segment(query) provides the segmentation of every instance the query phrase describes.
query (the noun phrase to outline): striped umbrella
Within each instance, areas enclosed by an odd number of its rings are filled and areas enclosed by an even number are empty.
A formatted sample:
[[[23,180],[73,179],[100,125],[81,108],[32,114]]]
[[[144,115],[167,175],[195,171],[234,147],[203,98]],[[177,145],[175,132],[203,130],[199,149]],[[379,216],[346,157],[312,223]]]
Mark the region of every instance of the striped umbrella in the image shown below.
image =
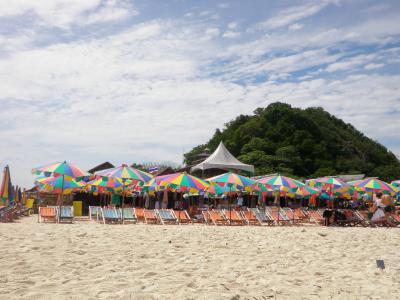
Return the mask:
[[[229,194],[231,192],[237,192],[240,190],[236,188],[235,187],[231,188],[227,186],[221,186],[217,184],[214,185],[210,185],[206,190],[206,194],[210,195],[211,196],[217,196],[225,194]]]
[[[252,187],[255,183],[255,181],[247,177],[234,173],[230,172],[227,172],[227,173],[206,179],[211,183],[214,183],[223,186],[236,187],[240,189],[243,189],[247,187]]]
[[[155,178],[155,181],[159,186],[163,186],[167,185],[172,188],[176,190],[193,192],[200,191],[205,191],[205,189],[209,187],[209,184],[204,180],[184,172],[182,173],[178,173],[161,176]]]
[[[4,169],[3,174],[2,182],[0,190],[0,200],[1,200],[3,204],[8,205],[13,202],[14,198],[14,194],[13,185],[12,187],[10,172],[8,164]]]
[[[118,191],[123,189],[123,184],[122,180],[118,178],[106,177],[100,177],[88,182],[87,183],[87,187],[90,191],[94,192],[111,191]]]
[[[122,180],[122,181],[131,180],[137,182],[135,183],[142,182],[146,182],[153,178],[154,177],[150,174],[141,170],[130,167],[126,164],[122,164],[122,165],[117,167],[95,172],[95,175],[106,177],[118,178]]]
[[[363,180],[362,180],[353,184],[356,187],[364,188],[366,191],[377,192],[379,191],[393,193],[391,192],[396,192],[395,188],[389,184],[385,182],[375,178],[368,178]]]
[[[340,188],[346,186],[350,186],[342,180],[340,178],[327,176],[328,177],[325,177],[313,179],[308,180],[311,186],[313,185],[324,188],[323,189],[323,190],[327,187],[329,187],[331,189],[335,189]]]
[[[56,175],[58,176],[45,177],[47,176],[40,177],[36,179],[35,184],[47,191],[49,191],[57,193],[65,193],[63,192],[69,193],[75,190],[78,190],[84,187],[86,185],[82,182],[77,182],[73,177],[62,175]]]
[[[400,187],[400,180],[395,180],[397,181],[393,181],[392,180],[391,185],[396,187]]]
[[[277,175],[275,176],[271,176],[262,178],[257,181],[257,184],[266,186],[268,188],[277,189],[283,187],[289,189],[294,189],[305,186],[304,185],[304,184],[299,181],[296,180],[285,176]]]
[[[49,176],[60,175],[64,175],[75,178],[79,178],[91,175],[87,172],[72,164],[65,161],[63,162],[59,162],[48,165],[43,166],[32,169],[32,173],[38,175],[43,175],[49,177]]]
[[[298,188],[297,188],[295,192],[295,194],[301,196],[305,197],[316,194],[320,194],[321,192],[321,191],[315,188],[314,188],[307,186],[302,186]]]

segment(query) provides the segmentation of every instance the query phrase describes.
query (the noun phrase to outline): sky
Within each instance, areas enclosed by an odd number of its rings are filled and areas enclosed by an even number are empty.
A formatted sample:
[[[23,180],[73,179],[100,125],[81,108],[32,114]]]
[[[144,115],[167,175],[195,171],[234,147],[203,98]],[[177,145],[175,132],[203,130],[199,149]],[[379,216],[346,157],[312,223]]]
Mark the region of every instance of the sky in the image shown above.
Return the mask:
[[[9,163],[13,183],[31,187],[34,179],[30,172],[33,167],[66,160],[86,170],[107,160],[116,165],[126,162],[167,162],[182,163],[183,153],[197,145],[207,142],[215,130],[240,114],[250,114],[256,109],[277,101],[285,102],[297,107],[321,106],[332,114],[352,124],[366,135],[382,143],[399,157],[400,153],[400,1],[336,0],[223,1],[147,0],[120,1],[106,0],[0,0],[0,168]]]

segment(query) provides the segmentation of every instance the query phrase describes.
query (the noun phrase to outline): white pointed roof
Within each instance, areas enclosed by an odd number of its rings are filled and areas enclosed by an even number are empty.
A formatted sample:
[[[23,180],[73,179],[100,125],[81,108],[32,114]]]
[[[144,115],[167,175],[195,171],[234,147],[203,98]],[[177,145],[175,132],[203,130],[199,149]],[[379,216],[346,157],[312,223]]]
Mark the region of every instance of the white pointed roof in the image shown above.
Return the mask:
[[[232,155],[225,146],[222,140],[214,153],[210,155],[207,159],[195,166],[191,168],[191,171],[198,170],[204,170],[214,168],[220,169],[224,169],[243,170],[249,172],[254,173],[254,166],[252,165],[245,164],[241,162]]]

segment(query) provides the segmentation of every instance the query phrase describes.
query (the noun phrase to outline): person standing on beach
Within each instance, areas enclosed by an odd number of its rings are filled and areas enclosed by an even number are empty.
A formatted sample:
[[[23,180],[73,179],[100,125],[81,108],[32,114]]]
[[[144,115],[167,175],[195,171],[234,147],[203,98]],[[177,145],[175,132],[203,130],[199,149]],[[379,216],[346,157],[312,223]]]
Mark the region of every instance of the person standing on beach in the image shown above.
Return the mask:
[[[383,193],[379,192],[376,194],[376,198],[374,201],[374,206],[375,212],[374,210],[373,214],[371,218],[371,221],[373,224],[383,222],[381,221],[385,221],[385,214],[384,210],[385,206],[382,202],[381,196],[382,198],[382,194]]]
[[[241,208],[243,205],[243,197],[241,193],[238,193],[237,198],[237,207]]]

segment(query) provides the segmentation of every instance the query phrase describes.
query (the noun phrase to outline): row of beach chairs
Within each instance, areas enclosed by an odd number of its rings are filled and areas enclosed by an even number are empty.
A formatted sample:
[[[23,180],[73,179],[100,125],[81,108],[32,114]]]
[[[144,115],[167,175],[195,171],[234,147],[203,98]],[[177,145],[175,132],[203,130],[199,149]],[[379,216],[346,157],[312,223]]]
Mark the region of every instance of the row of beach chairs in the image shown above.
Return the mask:
[[[23,216],[27,216],[31,214],[31,209],[27,208],[24,206],[17,205],[13,205],[11,206],[0,206],[0,222],[12,222],[17,219],[18,219]]]
[[[50,222],[55,223],[73,223],[74,219],[74,211],[73,206],[47,206],[45,207],[39,207],[38,220],[39,223],[46,223]]]
[[[160,209],[152,210],[140,208],[105,208],[94,206],[89,206],[89,215],[90,219],[99,222],[106,224],[106,223],[113,224],[122,224],[142,222],[148,224],[188,224],[192,223],[192,219],[189,216],[186,210],[180,211],[169,209]]]

